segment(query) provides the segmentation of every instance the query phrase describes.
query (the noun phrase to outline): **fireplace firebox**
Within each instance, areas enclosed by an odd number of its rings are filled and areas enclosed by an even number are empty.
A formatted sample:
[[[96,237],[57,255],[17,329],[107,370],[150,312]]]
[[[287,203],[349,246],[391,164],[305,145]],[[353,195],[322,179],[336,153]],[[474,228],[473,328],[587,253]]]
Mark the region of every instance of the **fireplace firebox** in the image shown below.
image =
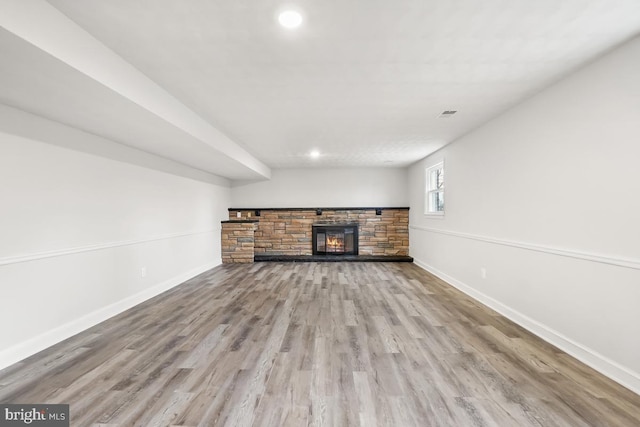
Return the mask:
[[[312,242],[314,255],[358,255],[358,223],[318,223],[312,225]]]

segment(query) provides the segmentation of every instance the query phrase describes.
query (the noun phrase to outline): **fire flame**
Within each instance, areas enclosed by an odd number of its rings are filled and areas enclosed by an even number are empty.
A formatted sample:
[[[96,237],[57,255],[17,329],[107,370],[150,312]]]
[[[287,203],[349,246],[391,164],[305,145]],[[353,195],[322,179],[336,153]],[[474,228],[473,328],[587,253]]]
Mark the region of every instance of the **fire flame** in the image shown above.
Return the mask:
[[[327,237],[326,242],[327,246],[334,249],[342,248],[343,246],[343,240],[332,236],[331,237]]]

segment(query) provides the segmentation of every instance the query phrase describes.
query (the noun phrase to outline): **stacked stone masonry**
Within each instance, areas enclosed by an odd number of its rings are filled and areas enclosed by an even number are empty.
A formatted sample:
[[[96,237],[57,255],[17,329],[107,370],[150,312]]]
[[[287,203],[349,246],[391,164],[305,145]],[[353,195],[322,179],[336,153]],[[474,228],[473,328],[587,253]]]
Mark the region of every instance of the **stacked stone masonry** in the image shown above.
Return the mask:
[[[394,255],[407,256],[409,251],[409,210],[405,208],[383,208],[380,215],[376,215],[376,209],[346,209],[322,209],[322,214],[317,216],[316,209],[290,209],[260,210],[260,216],[255,215],[255,210],[229,210],[229,220],[258,220],[257,227],[254,234],[254,250],[256,254],[281,255],[312,255],[312,224],[320,222],[325,223],[359,222],[359,255]]]
[[[237,221],[222,222],[222,233],[221,237],[222,245],[222,263],[252,263],[254,260],[254,238],[257,222]]]

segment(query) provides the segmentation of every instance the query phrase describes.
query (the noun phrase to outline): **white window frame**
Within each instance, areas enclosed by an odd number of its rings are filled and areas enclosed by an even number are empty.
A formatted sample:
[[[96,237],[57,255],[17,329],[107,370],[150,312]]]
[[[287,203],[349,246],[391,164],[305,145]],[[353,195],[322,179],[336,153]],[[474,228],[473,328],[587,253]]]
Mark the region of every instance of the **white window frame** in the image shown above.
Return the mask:
[[[443,217],[445,213],[445,207],[443,204],[443,210],[435,210],[431,203],[432,199],[432,194],[437,193],[442,193],[443,199],[444,197],[446,185],[446,178],[444,179],[440,188],[431,188],[433,181],[431,178],[432,173],[438,170],[442,170],[444,175],[444,160],[425,169],[425,187],[424,214],[430,216],[439,217]]]

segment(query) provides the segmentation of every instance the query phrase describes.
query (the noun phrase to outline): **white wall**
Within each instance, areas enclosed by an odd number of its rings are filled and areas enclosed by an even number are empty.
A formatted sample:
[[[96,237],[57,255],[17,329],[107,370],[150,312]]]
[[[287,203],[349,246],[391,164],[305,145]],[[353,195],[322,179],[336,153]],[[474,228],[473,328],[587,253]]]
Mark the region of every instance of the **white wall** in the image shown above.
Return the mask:
[[[232,206],[239,208],[313,207],[403,207],[408,205],[407,180],[407,172],[405,168],[356,168],[354,169],[286,169],[272,170],[272,180],[248,184],[234,184],[232,191]]]
[[[418,263],[630,388],[640,391],[640,130],[640,40],[636,39],[413,166],[409,169],[411,253]],[[446,214],[442,220],[423,215],[424,168],[445,160],[446,192]],[[486,268],[486,278],[482,279],[481,268]]]
[[[0,292],[2,303],[0,314],[0,367],[10,364],[84,329],[220,263],[220,220],[226,219],[230,200],[230,189],[224,180],[194,170],[191,175],[203,178],[199,180],[93,155],[17,135],[2,125],[0,133]],[[35,128],[52,126],[61,131],[60,125],[11,109],[11,113]],[[105,141],[66,127],[67,135],[90,146]],[[130,149],[129,155],[150,164],[153,156]],[[168,165],[166,160],[158,159],[158,165],[165,169],[183,170],[181,165]],[[120,145],[116,152],[126,154],[127,148]],[[146,268],[146,277],[141,277],[141,268]]]

